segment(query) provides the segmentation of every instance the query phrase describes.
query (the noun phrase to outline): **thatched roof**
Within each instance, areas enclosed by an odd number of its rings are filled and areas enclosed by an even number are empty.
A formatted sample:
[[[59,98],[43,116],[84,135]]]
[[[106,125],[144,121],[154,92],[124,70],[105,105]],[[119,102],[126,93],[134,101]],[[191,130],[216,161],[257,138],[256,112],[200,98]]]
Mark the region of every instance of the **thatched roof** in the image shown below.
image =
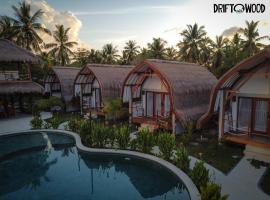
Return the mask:
[[[217,80],[214,75],[205,68],[196,64],[192,63],[179,62],[173,61],[169,61],[154,59],[147,59],[136,66],[130,73],[130,75],[135,72],[141,72],[148,68],[152,69],[157,74],[164,79],[168,86],[172,97],[172,102],[173,110],[177,117],[184,126],[190,120],[194,121],[198,119],[207,110],[210,98],[210,94],[212,87],[216,84]]]
[[[268,48],[269,49],[264,49],[264,50],[255,55],[245,59],[233,67],[229,70],[220,78],[215,86],[212,90],[211,95],[210,103],[208,109],[203,116],[199,119],[197,124],[197,128],[200,128],[210,119],[214,112],[214,109],[218,93],[219,90],[230,89],[232,89],[234,85],[238,82],[244,77],[245,77],[245,74],[263,65],[260,65],[264,63],[270,62],[270,49]]]
[[[119,65],[99,64],[89,64],[85,67],[88,69],[93,73],[100,85],[101,89],[101,95],[103,99],[121,97],[121,93],[122,85],[126,76],[131,70],[133,66],[129,65]]]
[[[58,66],[54,66],[53,68],[52,66],[52,71],[49,73],[54,73],[58,79],[60,83],[61,87],[61,92],[62,96],[66,103],[72,100],[73,96],[73,88],[74,90],[73,84],[75,79],[77,75],[80,70],[81,69],[76,67]],[[46,77],[45,80],[46,82]]]
[[[19,93],[23,94],[28,93],[43,93],[43,87],[37,83],[30,81],[2,81],[4,82],[0,82],[0,94],[6,94]]]
[[[0,39],[0,62],[18,62],[25,63],[23,62],[30,63],[35,63],[35,64],[40,62],[39,58],[35,55],[29,51],[20,47],[19,47],[10,41],[5,39]]]

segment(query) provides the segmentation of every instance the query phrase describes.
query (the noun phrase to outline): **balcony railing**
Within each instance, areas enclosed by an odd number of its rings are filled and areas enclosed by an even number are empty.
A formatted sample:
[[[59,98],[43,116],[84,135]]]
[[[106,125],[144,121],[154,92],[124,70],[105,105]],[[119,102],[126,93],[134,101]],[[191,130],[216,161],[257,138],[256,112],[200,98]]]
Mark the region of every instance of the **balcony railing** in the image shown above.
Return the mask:
[[[30,80],[30,74],[28,73],[19,73],[19,71],[4,71],[0,72],[0,81],[11,81],[26,80]]]

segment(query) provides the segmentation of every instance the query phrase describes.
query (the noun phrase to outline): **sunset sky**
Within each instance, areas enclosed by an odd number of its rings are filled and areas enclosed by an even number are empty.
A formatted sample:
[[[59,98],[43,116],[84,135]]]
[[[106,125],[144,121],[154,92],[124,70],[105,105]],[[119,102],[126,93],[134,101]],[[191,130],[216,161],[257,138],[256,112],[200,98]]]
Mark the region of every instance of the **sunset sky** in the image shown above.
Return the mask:
[[[99,49],[106,43],[112,43],[121,49],[126,41],[131,39],[137,41],[139,45],[144,46],[154,37],[161,37],[168,41],[168,45],[174,45],[181,39],[179,32],[185,28],[187,24],[193,24],[196,22],[200,25],[204,25],[210,37],[213,38],[217,35],[221,35],[228,28],[226,36],[234,33],[235,27],[243,27],[246,20],[260,20],[259,29],[261,35],[270,35],[270,0],[256,0],[255,2],[265,4],[267,10],[262,14],[233,14],[229,13],[219,14],[213,12],[213,3],[250,3],[255,1],[248,0],[244,1],[224,0],[226,1],[210,0],[116,0],[55,0],[27,0],[32,6],[34,10],[41,8],[45,13],[42,19],[42,23],[50,29],[53,30],[55,24],[62,24],[71,27],[71,38],[80,42],[84,46],[88,48],[95,48]],[[12,5],[16,5],[20,0],[0,0],[0,15],[6,15],[13,16]]]

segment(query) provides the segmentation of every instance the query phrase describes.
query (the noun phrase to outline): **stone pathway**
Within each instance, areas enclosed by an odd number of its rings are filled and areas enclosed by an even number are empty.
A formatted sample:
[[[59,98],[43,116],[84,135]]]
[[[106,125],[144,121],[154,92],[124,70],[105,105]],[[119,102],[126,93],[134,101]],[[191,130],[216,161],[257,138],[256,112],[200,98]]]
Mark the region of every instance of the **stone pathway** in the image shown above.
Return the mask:
[[[21,114],[16,117],[14,117],[6,119],[1,119],[0,122],[0,134],[8,132],[13,132],[27,130],[31,129],[30,124],[31,118],[32,120],[32,115]],[[53,115],[49,112],[42,112],[41,115],[42,119],[46,119],[51,117]]]

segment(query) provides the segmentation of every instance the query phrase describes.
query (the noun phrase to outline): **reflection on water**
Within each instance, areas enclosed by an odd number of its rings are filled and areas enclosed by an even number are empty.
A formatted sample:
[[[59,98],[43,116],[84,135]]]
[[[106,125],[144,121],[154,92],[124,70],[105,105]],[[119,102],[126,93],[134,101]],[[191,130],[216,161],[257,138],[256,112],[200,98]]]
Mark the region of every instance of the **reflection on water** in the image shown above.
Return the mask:
[[[84,199],[105,200],[128,199],[132,200],[149,199],[153,200],[160,199],[189,199],[188,192],[182,183],[168,171],[162,167],[145,160],[137,159],[131,157],[127,159],[121,156],[99,155],[79,153],[74,146],[54,146],[50,149],[42,147],[29,150],[25,150],[0,160],[0,199]]]

